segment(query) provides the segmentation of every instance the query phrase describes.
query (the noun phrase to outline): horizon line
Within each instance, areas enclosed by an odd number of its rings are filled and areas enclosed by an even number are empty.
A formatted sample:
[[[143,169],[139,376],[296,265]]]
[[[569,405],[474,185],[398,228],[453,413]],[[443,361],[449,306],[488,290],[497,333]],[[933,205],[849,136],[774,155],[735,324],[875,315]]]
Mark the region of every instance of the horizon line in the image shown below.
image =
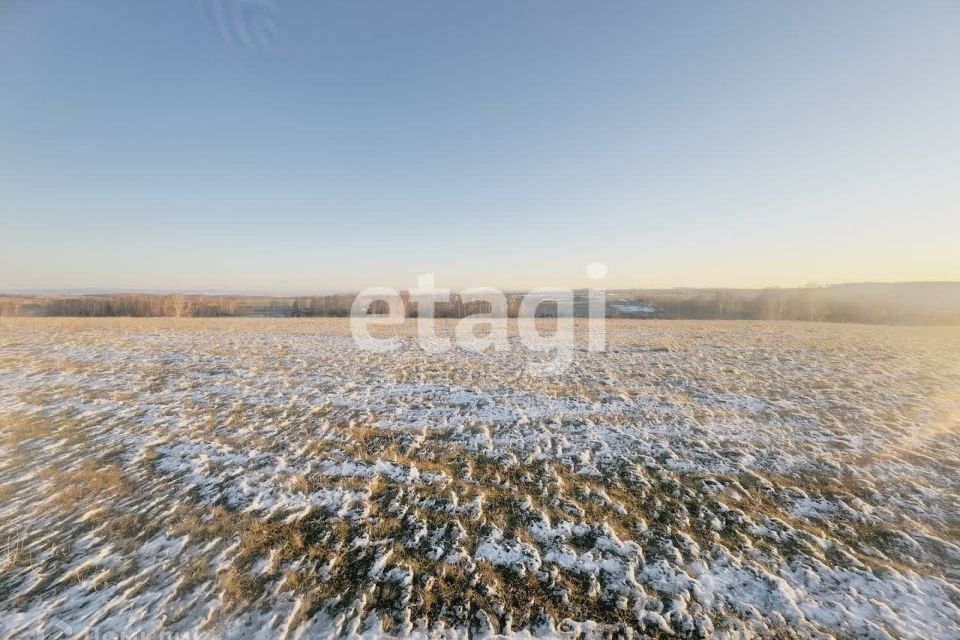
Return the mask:
[[[271,291],[259,289],[248,290],[234,289],[182,289],[158,287],[144,288],[104,287],[49,287],[45,288],[22,288],[0,289],[0,296],[69,296],[92,295],[178,295],[239,296],[277,298],[358,294],[363,288]],[[935,285],[960,285],[960,280],[936,280],[868,281],[846,281],[823,283],[812,283],[808,285],[751,287],[743,286],[693,286],[679,285],[663,287],[646,287],[642,286],[605,288],[609,292],[648,291],[652,292],[665,291],[748,291],[822,289],[846,286],[912,286]],[[512,287],[501,290],[505,293],[518,293],[531,291],[537,287]],[[598,287],[564,287],[574,291],[604,288]],[[450,287],[449,292],[455,294],[468,288],[458,289]],[[398,292],[408,291],[410,288],[396,288]]]

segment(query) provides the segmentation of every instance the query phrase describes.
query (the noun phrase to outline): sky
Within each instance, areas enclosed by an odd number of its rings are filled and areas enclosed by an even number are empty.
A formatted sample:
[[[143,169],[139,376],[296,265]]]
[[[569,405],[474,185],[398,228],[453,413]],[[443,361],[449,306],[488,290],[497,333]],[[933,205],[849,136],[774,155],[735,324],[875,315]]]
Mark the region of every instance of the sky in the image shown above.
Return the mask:
[[[960,3],[952,1],[679,2],[530,0],[340,0],[172,0],[165,2],[3,0],[0,4],[0,289],[132,289],[287,293],[415,286],[417,274],[434,273],[437,286],[757,287],[857,281],[960,280]],[[591,281],[586,266],[606,264],[606,278]]]

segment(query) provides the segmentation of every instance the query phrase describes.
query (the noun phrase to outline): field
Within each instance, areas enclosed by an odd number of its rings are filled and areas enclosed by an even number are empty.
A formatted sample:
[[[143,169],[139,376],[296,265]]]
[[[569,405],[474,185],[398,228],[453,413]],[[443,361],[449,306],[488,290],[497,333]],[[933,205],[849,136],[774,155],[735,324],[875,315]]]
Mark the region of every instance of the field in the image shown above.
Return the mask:
[[[399,328],[406,346],[392,355],[357,350],[345,320],[3,319],[0,330],[0,637],[27,637],[109,632],[254,637],[398,636],[477,637],[495,633],[550,637],[599,637],[960,638],[960,329],[760,322],[611,321],[606,353],[578,351],[569,370],[551,378],[524,375],[524,352],[427,354],[417,347],[412,323]]]

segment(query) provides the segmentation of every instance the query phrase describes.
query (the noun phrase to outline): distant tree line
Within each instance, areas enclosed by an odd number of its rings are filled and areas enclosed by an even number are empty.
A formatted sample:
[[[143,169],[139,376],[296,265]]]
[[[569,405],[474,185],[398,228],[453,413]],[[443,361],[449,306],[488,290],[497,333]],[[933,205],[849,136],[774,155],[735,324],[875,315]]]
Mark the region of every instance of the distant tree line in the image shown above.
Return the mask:
[[[960,324],[960,283],[915,283],[899,285],[845,285],[788,289],[726,289],[628,290],[607,292],[606,316],[612,318],[742,319],[901,324]],[[355,294],[347,293],[314,296],[278,297],[258,296],[136,293],[59,296],[0,296],[0,316],[175,317],[344,317],[350,314]],[[434,313],[436,318],[459,318],[491,310],[485,302],[465,302],[454,293],[448,302],[436,303]],[[522,292],[506,294],[508,317],[517,317],[523,296]],[[587,316],[586,290],[574,293],[574,316]],[[416,317],[419,309],[407,292],[400,292],[405,317]],[[556,304],[546,303],[537,308],[538,317],[551,317],[557,314]],[[364,310],[371,314],[387,313],[387,304],[382,301],[374,301]]]
[[[745,291],[729,290],[685,292],[657,292],[645,293],[642,300],[645,305],[656,310],[641,314],[619,311],[616,304],[611,305],[611,317],[632,317],[639,315],[650,317],[692,319],[753,319],[776,320],[837,321],[858,322],[865,315],[861,310],[849,308],[840,309],[828,304],[818,289],[768,289],[759,291]]]
[[[644,292],[643,301],[657,310],[645,317],[692,319],[745,319],[877,324],[960,324],[960,288],[953,289],[943,300],[916,299],[916,296],[876,295],[830,287],[807,287],[792,289],[733,290],[662,292]],[[610,317],[632,317],[637,314],[620,314],[612,304]]]
[[[256,296],[166,294],[96,294],[86,295],[45,297],[41,296],[0,297],[0,315],[11,316],[127,317],[228,317],[261,316],[281,317],[348,316],[355,295],[343,294],[302,298],[280,298]]]

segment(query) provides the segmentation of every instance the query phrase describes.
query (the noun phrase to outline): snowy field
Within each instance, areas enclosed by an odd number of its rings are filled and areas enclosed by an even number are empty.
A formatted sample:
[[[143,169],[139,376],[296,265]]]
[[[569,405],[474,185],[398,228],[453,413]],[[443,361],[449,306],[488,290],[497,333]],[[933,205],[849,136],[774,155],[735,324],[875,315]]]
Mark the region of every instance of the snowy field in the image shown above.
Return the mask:
[[[397,329],[407,345],[397,354],[377,354],[356,350],[345,320],[37,320],[0,320],[0,637],[167,634],[197,637],[480,637],[497,634],[544,637],[960,638],[960,328],[871,327],[782,323],[611,321],[606,353],[577,352],[572,368],[553,378],[524,375],[524,353],[426,355],[415,344],[412,324]]]

